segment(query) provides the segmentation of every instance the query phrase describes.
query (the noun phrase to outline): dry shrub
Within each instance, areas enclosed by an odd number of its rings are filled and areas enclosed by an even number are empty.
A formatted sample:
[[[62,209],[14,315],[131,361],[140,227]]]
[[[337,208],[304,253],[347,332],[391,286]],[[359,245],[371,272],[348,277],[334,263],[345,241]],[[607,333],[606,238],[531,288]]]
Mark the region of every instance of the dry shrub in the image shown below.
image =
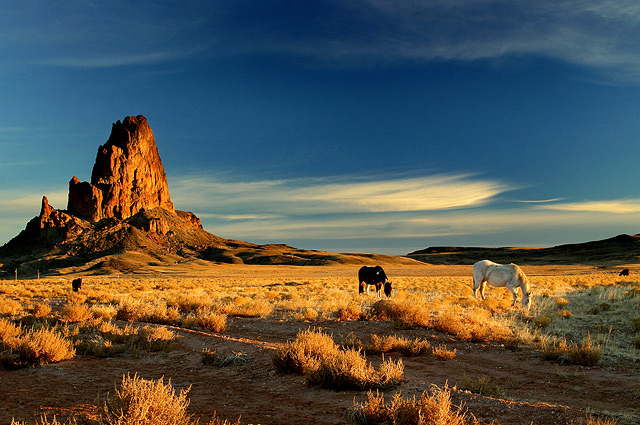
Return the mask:
[[[561,310],[558,310],[557,314],[559,317],[568,318],[572,317],[573,315],[570,311],[563,309],[559,309]]]
[[[582,419],[577,422],[572,421],[571,424],[574,425],[616,425],[619,423],[615,419],[611,418],[597,418],[591,415],[589,415]]]
[[[152,351],[166,351],[171,349],[175,343],[176,334],[172,331],[163,326],[158,326],[154,327],[150,326],[145,326],[138,332],[138,340],[142,348]]]
[[[236,422],[231,423],[231,422],[225,419],[226,420],[219,419],[217,416],[217,412],[214,412],[214,416],[213,416],[208,424],[209,425],[240,425],[240,418],[238,418]]]
[[[118,327],[117,325],[111,322],[102,322],[99,327],[98,330],[102,336],[107,338],[113,342],[118,343],[123,343],[131,340],[136,338],[138,334],[139,328],[134,326],[130,323],[126,324],[123,328]]]
[[[441,312],[432,318],[431,326],[435,330],[451,334],[463,339],[469,339],[470,335],[471,335],[466,326],[463,320],[463,316],[462,309],[458,308],[454,310],[449,309]]]
[[[346,412],[345,416],[349,424],[362,425],[384,425],[388,424],[409,425],[475,425],[479,423],[474,418],[463,411],[462,406],[452,408],[450,390],[446,387],[442,389],[435,387],[432,393],[423,392],[419,400],[414,397],[410,399],[405,399],[397,392],[389,403],[385,403],[384,396],[379,394],[368,393],[366,403],[361,405],[356,404]]]
[[[301,312],[297,313],[294,317],[296,320],[305,321],[316,321],[319,316],[319,315],[318,311],[312,308],[306,308]]]
[[[72,304],[80,304],[84,303],[87,299],[87,295],[86,295],[82,293],[74,292],[69,292],[71,293],[67,293],[67,303]]]
[[[599,363],[601,356],[601,347],[591,339],[590,334],[578,344],[570,342],[563,338],[548,338],[540,340],[538,345],[543,357],[548,360],[555,360],[563,363],[578,364],[586,366],[593,366]]]
[[[208,331],[218,333],[224,332],[226,329],[226,324],[227,316],[224,314],[215,312],[206,308],[202,308],[197,311],[196,316],[190,315],[191,320],[199,327]]]
[[[34,425],[73,425],[77,424],[76,419],[72,417],[61,423],[54,415],[52,420],[49,420],[46,415],[42,415],[39,420],[35,421]],[[11,425],[28,425],[28,423],[23,421],[17,422],[12,417]]]
[[[401,383],[404,367],[400,359],[396,362],[390,359],[382,362],[378,371],[369,363],[359,350],[351,349],[340,349],[329,335],[317,330],[309,330],[298,333],[296,340],[287,343],[277,350],[273,357],[273,363],[279,372],[304,374],[310,384],[333,389],[365,389],[390,387]]]
[[[28,364],[39,364],[57,362],[73,358],[75,355],[75,349],[72,342],[66,339],[53,329],[46,328],[42,328],[37,330],[30,330],[20,337],[15,348],[21,361]]]
[[[188,313],[191,312],[196,312],[201,309],[211,309],[212,306],[212,302],[211,298],[202,294],[190,294],[184,295],[180,294],[172,297],[167,302],[168,306],[177,308],[180,311]]]
[[[417,338],[412,340],[394,335],[395,336],[385,336],[381,337],[375,334],[371,335],[369,344],[364,347],[364,350],[368,353],[376,354],[396,351],[405,356],[416,356],[429,353],[431,350],[431,344],[425,340]]]
[[[229,316],[246,317],[265,317],[272,313],[274,305],[265,300],[257,299],[259,300],[254,300],[243,298],[232,304],[227,304],[223,307],[223,311]]]
[[[94,317],[103,319],[109,321],[113,320],[117,314],[117,308],[112,305],[103,305],[97,304],[90,308],[91,312],[94,316]]]
[[[34,308],[34,313],[33,313],[36,318],[42,318],[47,316],[50,314],[52,310],[50,305],[48,304],[37,304]]]
[[[355,321],[360,319],[362,315],[362,308],[360,304],[355,302],[351,302],[346,305],[339,306],[335,311],[335,317],[340,321]]]
[[[392,321],[397,325],[403,327],[428,326],[430,319],[429,312],[421,306],[415,304],[407,301],[381,300],[372,305],[369,312],[369,316],[377,320],[388,320]]]
[[[21,329],[8,319],[0,317],[0,342],[7,343],[19,337],[22,332]]]
[[[189,402],[187,395],[190,388],[181,390],[176,394],[169,379],[168,383],[164,385],[162,377],[156,381],[139,378],[136,373],[132,378],[128,375],[123,377],[120,389],[116,388],[113,398],[108,396],[101,407],[101,422],[106,425],[188,425],[196,423],[191,416],[186,413]]]
[[[166,303],[162,301],[149,301],[137,300],[130,298],[126,298],[121,300],[117,311],[116,318],[120,320],[133,321],[138,321],[161,324],[174,324],[178,322],[180,317],[179,309],[176,307],[167,307]]]
[[[441,344],[437,346],[432,348],[431,352],[432,356],[433,356],[441,360],[453,360],[456,356],[456,349],[451,350],[447,348],[445,344]]]
[[[122,349],[116,348],[110,340],[106,339],[101,335],[95,335],[91,337],[83,339],[77,344],[76,349],[79,354],[96,356],[97,357],[110,357],[122,351]]]
[[[513,332],[505,323],[495,319],[490,311],[480,308],[475,308],[463,309],[459,306],[453,305],[433,317],[430,325],[436,330],[448,333],[462,339],[474,341],[492,341],[501,342],[512,336]]]
[[[309,329],[298,333],[295,341],[290,341],[282,345],[276,352],[273,357],[274,366],[281,372],[286,373],[303,373],[307,370],[317,367],[318,359],[322,357],[326,357],[339,350],[332,337],[318,330]]]
[[[59,319],[63,322],[71,323],[82,322],[92,319],[93,315],[89,308],[86,304],[71,303],[66,305],[65,305],[59,314]]]
[[[361,390],[375,388],[388,388],[400,384],[404,369],[401,359],[395,362],[391,359],[384,360],[377,371],[358,350],[348,349],[346,350],[336,350],[328,356],[321,357],[317,368],[306,370],[305,374],[309,384],[336,390]]]
[[[15,300],[10,299],[3,297],[0,301],[0,315],[7,316],[13,316],[17,315],[23,311],[21,303]]]

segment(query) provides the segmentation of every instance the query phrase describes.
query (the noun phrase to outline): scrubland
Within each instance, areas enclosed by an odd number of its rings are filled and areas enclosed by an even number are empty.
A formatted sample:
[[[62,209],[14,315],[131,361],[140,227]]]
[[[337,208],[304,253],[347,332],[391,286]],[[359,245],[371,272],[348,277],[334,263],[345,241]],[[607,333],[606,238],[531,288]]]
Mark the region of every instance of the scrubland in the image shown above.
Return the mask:
[[[504,288],[487,287],[485,301],[472,298],[471,266],[385,266],[395,292],[389,300],[357,294],[357,266],[296,267],[290,266],[221,266],[204,273],[182,276],[169,273],[153,275],[84,276],[82,290],[72,293],[70,279],[58,277],[0,282],[0,362],[7,370],[68,360],[81,355],[105,358],[122,355],[132,357],[168,352],[181,342],[175,335],[180,328],[214,334],[225,334],[230,318],[248,318],[284,323],[298,323],[301,331],[287,342],[275,344],[271,365],[278,373],[302,375],[309,387],[370,392],[365,401],[345,411],[346,423],[475,423],[476,419],[450,403],[450,388],[440,387],[412,399],[397,394],[386,401],[378,391],[387,391],[403,381],[403,359],[426,355],[445,362],[456,358],[456,351],[445,342],[401,335],[406,329],[427,329],[470,344],[490,344],[510,350],[530,350],[550,365],[572,364],[590,368],[640,361],[640,276],[618,277],[616,273],[582,267],[560,271],[543,267],[521,267],[530,278],[533,303],[529,312],[511,304],[511,294]],[[334,335],[322,330],[327,324],[339,322],[389,322],[394,333],[358,336],[352,334]],[[125,391],[162,392],[162,397],[173,397],[161,381],[151,382],[128,376],[123,378],[116,396],[123,397]],[[480,375],[457,383],[462,390],[498,397],[505,396],[498,384],[491,383]],[[229,355],[203,349],[201,363],[218,367],[247,360],[239,353]],[[103,423],[114,423],[116,405],[120,410],[124,401],[108,401],[100,405]],[[188,407],[187,392],[176,394],[175,409],[183,411]],[[589,417],[590,423],[614,423],[611,417],[602,420]],[[197,421],[185,413],[177,424]],[[393,352],[395,358],[372,359]],[[442,419],[424,419],[428,413]],[[43,416],[38,423],[50,423]]]

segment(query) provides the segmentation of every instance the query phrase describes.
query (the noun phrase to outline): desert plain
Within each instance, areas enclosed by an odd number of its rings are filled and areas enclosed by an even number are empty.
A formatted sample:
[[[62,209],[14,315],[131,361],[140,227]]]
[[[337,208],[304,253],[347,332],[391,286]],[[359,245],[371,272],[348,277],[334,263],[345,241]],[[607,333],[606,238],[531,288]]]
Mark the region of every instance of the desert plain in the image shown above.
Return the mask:
[[[408,400],[439,389],[449,392],[452,411],[460,410],[479,423],[522,424],[640,423],[640,310],[640,267],[630,264],[630,276],[617,276],[621,266],[597,267],[590,265],[522,265],[530,280],[533,304],[529,312],[511,304],[511,294],[504,288],[487,288],[485,301],[472,297],[471,265],[434,265],[404,260],[382,264],[394,287],[389,299],[357,294],[357,264],[309,266],[217,264],[196,260],[170,266],[139,268],[137,272],[101,274],[68,274],[21,280],[0,280],[0,316],[25,330],[39,326],[54,327],[75,348],[75,354],[62,361],[17,361],[5,341],[2,346],[4,367],[0,369],[0,423],[45,423],[55,417],[59,423],[101,424],[101,407],[128,375],[172,385],[176,392],[187,391],[187,414],[205,425],[213,417],[240,424],[355,424],[353,410],[367,403],[369,393],[381,395],[389,402],[396,393]],[[275,354],[303,332],[328,334],[338,345],[358,349],[374,369],[389,361],[402,363],[402,376],[398,383],[380,388],[334,388],[311,381],[305,374],[285,373],[275,365]],[[160,328],[169,335],[161,346],[131,344],[113,335]],[[390,337],[422,342],[432,348],[413,356],[375,343]],[[83,279],[80,291],[72,292],[71,279],[79,277]]]

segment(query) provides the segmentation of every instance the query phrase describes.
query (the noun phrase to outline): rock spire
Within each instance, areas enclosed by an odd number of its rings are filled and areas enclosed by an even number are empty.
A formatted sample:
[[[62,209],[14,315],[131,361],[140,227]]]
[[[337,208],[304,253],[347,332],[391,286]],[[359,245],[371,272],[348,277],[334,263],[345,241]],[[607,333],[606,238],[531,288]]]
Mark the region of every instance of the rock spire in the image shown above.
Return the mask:
[[[139,210],[160,207],[174,213],[174,206],[170,199],[166,177],[152,131],[145,116],[126,116],[123,122],[118,121],[112,125],[111,135],[106,143],[99,147],[90,182],[81,182],[75,175],[69,183],[69,191],[67,211],[71,214],[95,222],[105,218],[116,218],[122,220],[135,215]]]

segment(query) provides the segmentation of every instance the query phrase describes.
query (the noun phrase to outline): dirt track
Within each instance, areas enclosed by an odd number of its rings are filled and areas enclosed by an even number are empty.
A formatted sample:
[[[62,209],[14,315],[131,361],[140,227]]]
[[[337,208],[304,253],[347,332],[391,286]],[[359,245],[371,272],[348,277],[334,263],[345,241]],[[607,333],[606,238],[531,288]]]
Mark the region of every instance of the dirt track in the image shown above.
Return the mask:
[[[0,423],[11,423],[11,418],[32,420],[42,413],[56,414],[60,420],[74,414],[80,423],[97,424],[96,399],[113,390],[124,374],[136,374],[146,379],[170,378],[175,389],[191,387],[189,411],[206,424],[216,411],[219,417],[234,421],[241,415],[241,424],[345,424],[344,413],[355,402],[365,402],[365,391],[334,391],[308,387],[302,376],[276,374],[270,358],[275,346],[295,337],[297,331],[313,325],[297,322],[280,322],[276,320],[229,318],[227,331],[221,335],[178,329],[179,338],[175,348],[167,354],[150,354],[137,358],[127,355],[107,359],[79,356],[70,361],[14,371],[0,370],[1,394]],[[371,334],[426,338],[433,344],[445,343],[448,349],[457,349],[456,359],[446,361],[429,356],[403,358],[406,381],[396,389],[386,392],[387,398],[399,390],[405,397],[418,396],[433,385],[453,387],[465,377],[489,376],[504,392],[503,398],[492,398],[453,389],[452,396],[454,404],[464,403],[468,411],[484,422],[496,421],[502,424],[565,424],[584,416],[587,411],[615,413],[622,424],[640,423],[640,366],[632,364],[593,367],[561,365],[540,359],[535,352],[527,350],[511,351],[499,345],[456,341],[448,336],[425,329],[397,330],[388,322],[324,322],[318,325],[335,337],[352,333],[364,340]],[[204,367],[201,362],[201,352],[204,347],[215,349],[220,353],[244,352],[249,360],[245,363],[221,368]],[[380,359],[371,357],[374,364]]]

